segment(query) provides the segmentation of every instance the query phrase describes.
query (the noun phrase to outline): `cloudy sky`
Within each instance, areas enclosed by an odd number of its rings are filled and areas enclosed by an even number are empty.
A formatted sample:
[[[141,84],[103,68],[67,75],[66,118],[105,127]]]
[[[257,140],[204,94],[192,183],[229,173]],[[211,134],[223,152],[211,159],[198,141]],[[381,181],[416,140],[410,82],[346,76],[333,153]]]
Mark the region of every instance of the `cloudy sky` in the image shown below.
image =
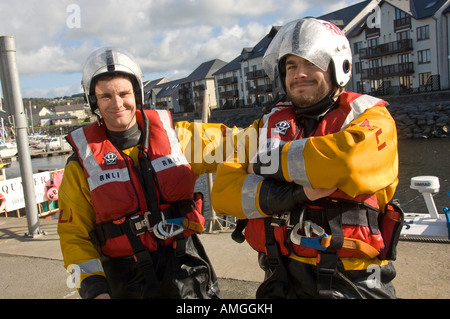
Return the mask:
[[[243,47],[253,46],[265,36],[273,25],[282,25],[291,20],[306,16],[317,16],[337,10],[362,1],[356,0],[174,0],[2,0],[0,4],[0,36],[13,36],[16,44],[16,55],[22,93],[22,97],[55,97],[80,93],[81,70],[86,58],[94,49],[105,46],[116,46],[125,48],[136,55],[145,75],[145,80],[152,80],[162,77],[174,80],[187,76],[201,63],[217,58],[229,62],[240,54]]]

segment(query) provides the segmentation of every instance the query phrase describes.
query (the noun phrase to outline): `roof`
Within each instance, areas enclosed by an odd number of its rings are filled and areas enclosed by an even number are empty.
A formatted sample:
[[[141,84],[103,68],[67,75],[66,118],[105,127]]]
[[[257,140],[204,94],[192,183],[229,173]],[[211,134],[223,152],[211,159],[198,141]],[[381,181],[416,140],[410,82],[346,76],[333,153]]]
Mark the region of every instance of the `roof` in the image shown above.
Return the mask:
[[[60,120],[61,119],[77,119],[77,117],[73,115],[67,114],[52,114],[54,115],[50,115],[40,116],[40,119]]]
[[[259,42],[253,47],[247,47],[242,50],[240,55],[217,71],[213,75],[220,74],[240,69],[240,63],[245,60],[253,59],[264,55],[269,45],[273,38],[281,27],[279,26],[273,26],[267,35]]]
[[[400,2],[397,0],[384,0],[379,3],[379,6],[381,6],[385,3],[392,5],[392,6],[401,10],[410,15],[415,19],[421,19],[426,18],[432,16],[447,3],[447,0],[411,0]],[[369,12],[361,19],[358,25],[355,26],[345,34],[350,38],[357,35],[365,29],[366,25],[367,17],[373,13]],[[450,12],[450,6],[448,6],[444,12]],[[367,4],[371,1],[369,1],[363,2]],[[355,6],[360,5],[356,4]],[[360,3],[361,5],[364,3]]]
[[[179,90],[179,84],[186,83],[186,78],[176,80],[160,84],[155,87],[154,90],[158,98],[160,98],[166,96],[170,96],[175,92]]]
[[[385,0],[380,3],[380,6],[386,3],[390,4],[390,5],[403,11],[410,15],[416,19],[421,19],[433,16],[434,14],[446,4],[447,0],[410,0],[406,1],[392,0]]]
[[[227,63],[219,59],[215,59],[210,61],[202,63],[199,67],[192,72],[186,79],[185,77],[185,82],[192,82],[201,80],[214,77],[213,76],[214,72],[226,65]]]
[[[361,2],[339,10],[317,17],[319,19],[325,20],[333,23],[337,26],[342,29],[356,17],[372,0],[367,0],[362,2]]]
[[[233,60],[220,69],[216,71],[213,75],[215,75],[232,71],[241,69],[240,68],[240,63],[243,59],[242,55],[240,55]]]
[[[68,112],[73,111],[84,110],[84,105],[82,104],[76,104],[72,105],[67,105],[55,106],[55,113],[60,112]]]
[[[446,0],[410,0],[410,10],[412,14],[412,16],[416,19],[420,19],[432,16],[446,3]]]
[[[169,82],[169,80],[167,78],[163,77],[155,80],[150,80],[146,82],[143,84],[144,88],[144,91],[148,91],[152,89],[158,85],[160,84]]]

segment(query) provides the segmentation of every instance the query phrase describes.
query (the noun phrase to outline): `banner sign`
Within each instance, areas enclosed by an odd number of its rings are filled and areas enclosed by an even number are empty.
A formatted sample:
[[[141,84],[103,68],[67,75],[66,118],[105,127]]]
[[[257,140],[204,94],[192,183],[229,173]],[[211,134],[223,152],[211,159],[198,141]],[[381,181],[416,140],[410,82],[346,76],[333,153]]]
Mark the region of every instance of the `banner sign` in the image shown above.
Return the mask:
[[[21,176],[17,178],[14,178],[5,180],[0,182],[0,194],[3,195],[6,205],[5,209],[8,212],[23,208],[25,207],[25,202]],[[33,174],[33,177],[35,192],[36,203],[41,203],[49,200],[47,193],[49,184],[53,184],[53,180],[54,172],[50,171],[46,171],[41,173]]]

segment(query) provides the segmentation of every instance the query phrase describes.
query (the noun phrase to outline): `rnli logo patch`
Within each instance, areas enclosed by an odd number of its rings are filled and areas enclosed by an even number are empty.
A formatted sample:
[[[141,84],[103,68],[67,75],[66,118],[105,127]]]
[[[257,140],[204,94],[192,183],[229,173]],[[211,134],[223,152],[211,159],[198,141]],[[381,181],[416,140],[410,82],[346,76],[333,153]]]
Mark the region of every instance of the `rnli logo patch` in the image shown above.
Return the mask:
[[[275,124],[274,134],[275,133],[280,134],[284,136],[287,132],[291,125],[287,120],[282,120]]]
[[[105,162],[106,165],[109,166],[117,165],[117,161],[118,155],[114,152],[109,152],[105,154],[103,158]]]

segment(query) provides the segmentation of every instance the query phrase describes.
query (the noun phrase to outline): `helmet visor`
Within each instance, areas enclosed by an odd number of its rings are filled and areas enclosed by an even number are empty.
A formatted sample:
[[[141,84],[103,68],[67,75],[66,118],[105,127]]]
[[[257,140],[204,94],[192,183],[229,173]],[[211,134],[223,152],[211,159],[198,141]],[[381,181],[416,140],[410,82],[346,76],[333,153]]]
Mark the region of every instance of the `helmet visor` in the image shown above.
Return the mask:
[[[93,52],[88,58],[83,70],[82,85],[88,93],[91,89],[91,82],[93,78],[101,74],[113,72],[121,72],[126,73],[134,77],[141,86],[143,75],[140,68],[134,57],[128,52],[119,48],[102,48]]]

